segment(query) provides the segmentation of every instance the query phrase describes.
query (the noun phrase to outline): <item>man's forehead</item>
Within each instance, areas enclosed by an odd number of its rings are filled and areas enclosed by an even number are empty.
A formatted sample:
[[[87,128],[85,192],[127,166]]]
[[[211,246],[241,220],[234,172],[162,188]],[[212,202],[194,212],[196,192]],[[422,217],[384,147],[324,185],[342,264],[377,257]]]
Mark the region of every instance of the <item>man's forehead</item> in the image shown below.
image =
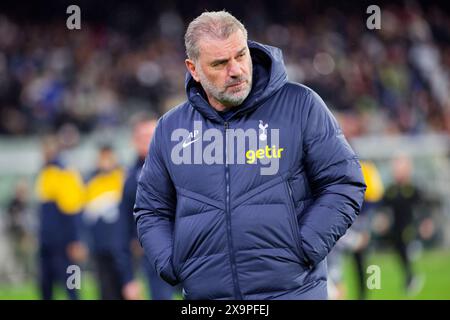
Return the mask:
[[[232,34],[226,39],[220,39],[215,37],[207,36],[200,38],[198,43],[200,51],[200,57],[208,60],[219,59],[223,58],[226,59],[242,50],[242,49],[247,48],[247,42],[241,30],[238,30]]]

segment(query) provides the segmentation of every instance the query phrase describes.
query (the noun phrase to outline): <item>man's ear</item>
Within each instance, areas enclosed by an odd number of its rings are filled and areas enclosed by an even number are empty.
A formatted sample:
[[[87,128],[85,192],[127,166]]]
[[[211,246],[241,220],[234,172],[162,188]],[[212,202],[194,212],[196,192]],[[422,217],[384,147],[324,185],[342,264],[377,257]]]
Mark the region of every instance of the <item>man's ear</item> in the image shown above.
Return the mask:
[[[196,67],[194,61],[190,59],[186,59],[185,62],[185,64],[188,70],[194,79],[195,81],[199,82],[199,80],[200,80],[196,71]]]

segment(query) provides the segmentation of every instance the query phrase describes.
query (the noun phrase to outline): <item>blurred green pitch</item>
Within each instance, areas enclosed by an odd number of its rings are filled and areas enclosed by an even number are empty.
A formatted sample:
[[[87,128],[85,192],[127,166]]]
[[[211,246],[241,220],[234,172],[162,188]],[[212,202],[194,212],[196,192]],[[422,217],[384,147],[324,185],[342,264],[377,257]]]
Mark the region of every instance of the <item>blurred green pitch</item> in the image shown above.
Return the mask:
[[[368,263],[380,266],[381,270],[381,289],[377,290],[368,290],[368,299],[385,299],[389,300],[406,299],[450,299],[450,251],[438,250],[425,251],[413,265],[415,272],[425,277],[425,282],[422,290],[415,296],[407,296],[403,289],[403,275],[398,256],[389,251],[371,254],[368,259]],[[11,299],[38,299],[39,297],[35,283],[29,282],[19,286],[5,285],[0,285],[0,300]],[[354,267],[351,260],[347,257],[345,261],[344,279],[348,289],[347,299],[356,299],[357,295],[356,288],[356,276],[354,273]],[[82,277],[82,288],[80,292],[81,299],[97,299],[97,290],[91,274]],[[56,299],[65,299],[65,293],[61,290],[56,290]],[[145,289],[145,282],[141,278],[141,284]],[[181,299],[181,296],[177,296],[176,299]]]

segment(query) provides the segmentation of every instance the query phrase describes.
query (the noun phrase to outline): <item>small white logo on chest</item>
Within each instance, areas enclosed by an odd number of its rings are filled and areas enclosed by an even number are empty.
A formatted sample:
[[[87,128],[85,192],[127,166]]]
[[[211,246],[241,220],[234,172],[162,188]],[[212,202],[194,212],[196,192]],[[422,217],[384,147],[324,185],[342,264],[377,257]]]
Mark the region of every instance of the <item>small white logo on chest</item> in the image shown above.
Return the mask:
[[[267,131],[268,123],[264,124],[262,120],[259,120],[259,128],[260,130],[259,135],[259,139],[262,141],[266,141],[267,137]]]

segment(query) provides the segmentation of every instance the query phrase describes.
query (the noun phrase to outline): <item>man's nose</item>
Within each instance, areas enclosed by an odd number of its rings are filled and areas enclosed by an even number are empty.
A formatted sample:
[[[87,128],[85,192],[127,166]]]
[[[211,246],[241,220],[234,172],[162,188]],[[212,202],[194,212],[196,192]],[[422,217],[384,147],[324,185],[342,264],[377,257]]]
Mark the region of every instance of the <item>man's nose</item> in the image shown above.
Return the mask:
[[[230,63],[228,72],[230,77],[236,78],[241,76],[242,72],[241,64],[235,60],[233,58]]]

